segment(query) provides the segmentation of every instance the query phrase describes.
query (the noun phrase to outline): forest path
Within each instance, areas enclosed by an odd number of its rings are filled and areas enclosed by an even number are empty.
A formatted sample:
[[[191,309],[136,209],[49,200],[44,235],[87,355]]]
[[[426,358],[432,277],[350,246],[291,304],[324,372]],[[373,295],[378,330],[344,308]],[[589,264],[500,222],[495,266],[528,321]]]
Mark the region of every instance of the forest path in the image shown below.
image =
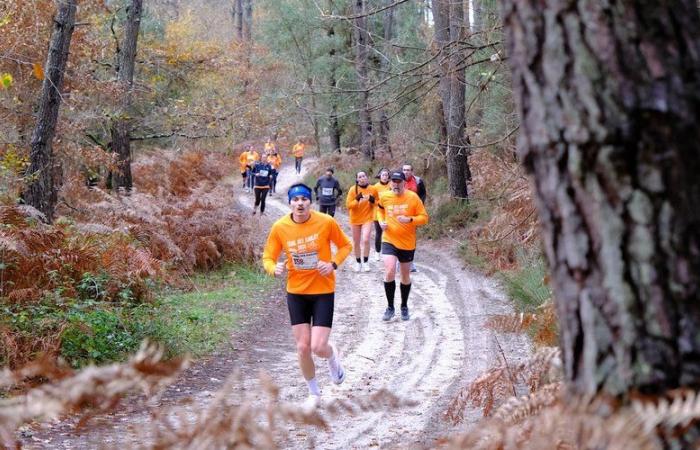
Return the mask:
[[[437,440],[465,427],[452,425],[443,417],[450,402],[461,388],[505,355],[512,364],[529,356],[529,342],[525,336],[497,334],[483,325],[490,315],[510,313],[512,305],[494,281],[466,269],[446,243],[419,241],[415,257],[419,273],[412,273],[412,289],[409,304],[412,319],[405,322],[396,317],[388,323],[380,320],[386,305],[382,281],[381,262],[371,261],[371,272],[355,273],[352,269],[352,256],[338,269],[333,333],[331,337],[338,345],[347,374],[345,382],[338,387],[330,382],[324,360],[317,360],[317,377],[322,388],[324,402],[373,393],[384,388],[401,397],[415,401],[417,406],[384,411],[364,412],[331,420],[329,431],[318,431],[290,425],[285,448],[315,447],[329,449],[380,447],[422,448],[434,446]],[[232,336],[232,348],[192,367],[160,401],[164,406],[188,395],[194,402],[206,404],[230,372],[236,368],[242,371],[242,381],[231,395],[262,403],[267,398],[260,388],[257,373],[265,371],[280,388],[280,397],[285,401],[302,402],[308,393],[299,370],[283,292],[277,292],[262,304],[265,311],[250,320],[247,329]],[[81,432],[73,432],[71,420],[60,422],[24,440],[26,448],[144,447],[144,441],[130,440],[131,429],[149,420],[148,413],[128,403],[118,411],[96,419],[96,424]],[[284,166],[279,177],[278,194],[268,198],[266,216],[250,219],[260,221],[262,235],[266,236],[272,221],[289,211],[285,193],[288,186],[302,179],[291,166]],[[230,177],[225,189],[233,188],[238,204],[252,211],[253,197],[241,188],[239,178]],[[465,412],[466,423],[472,423],[480,417],[480,411],[471,409]],[[347,216],[340,210],[335,217],[348,233]],[[302,175],[313,163],[313,159],[305,159]]]

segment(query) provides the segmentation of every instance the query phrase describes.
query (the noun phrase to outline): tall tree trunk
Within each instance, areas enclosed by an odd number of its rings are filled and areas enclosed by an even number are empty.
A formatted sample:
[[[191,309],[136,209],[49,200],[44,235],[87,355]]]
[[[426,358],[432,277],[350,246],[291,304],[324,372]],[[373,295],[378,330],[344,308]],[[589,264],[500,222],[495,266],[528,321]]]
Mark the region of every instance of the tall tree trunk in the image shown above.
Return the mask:
[[[582,394],[606,393],[625,398],[631,392],[658,393],[667,389],[700,386],[700,176],[700,21],[696,0],[616,2],[614,6],[591,0],[543,3],[535,0],[505,0],[504,13],[513,81],[522,121],[518,152],[533,180],[547,258],[550,266],[560,324],[565,373],[571,391]]]
[[[243,0],[243,37],[246,41],[250,41],[252,39],[253,5],[253,0]]]
[[[359,98],[359,107],[360,149],[362,153],[367,159],[374,159],[374,153],[372,143],[372,125],[369,101],[368,57],[369,50],[368,21],[366,16],[362,16],[355,19],[355,27],[354,31],[356,48],[355,53],[355,63],[358,82]],[[365,0],[354,0],[353,4],[355,15],[362,15],[366,14],[366,5]]]
[[[470,27],[472,33],[479,33],[483,31],[483,14],[484,0],[471,0],[471,18]]]
[[[384,57],[381,61],[381,77],[387,77],[391,67],[391,59],[393,55],[392,40],[393,40],[394,18],[395,16],[393,7],[385,9],[383,17],[384,43]],[[391,150],[389,140],[390,125],[388,115],[384,107],[379,111],[378,140],[378,147],[391,155]],[[394,0],[384,0],[385,7],[391,4]]]
[[[138,37],[142,12],[142,0],[133,0],[128,8],[121,54],[119,60],[119,71],[117,77],[120,87],[123,91],[121,108],[115,119],[113,119],[111,128],[112,150],[117,156],[117,167],[112,176],[112,187],[117,189],[122,188],[129,192],[132,188],[133,184],[131,169],[131,157],[130,138],[131,120],[129,112],[131,103]]]
[[[72,34],[75,24],[76,4],[75,0],[67,0],[58,4],[58,10],[53,22],[53,28],[46,65],[45,78],[43,82],[36,127],[32,135],[30,155],[30,164],[27,172],[28,184],[23,196],[26,203],[33,206],[44,214],[49,222],[53,221],[54,210],[57,200],[57,188],[54,183],[53,153],[52,142],[56,127],[61,99],[60,91],[68,58]]]
[[[244,16],[243,7],[243,0],[234,0],[233,7],[233,17],[235,34],[237,41],[243,41],[243,14]]]
[[[448,187],[451,198],[468,199],[467,180],[471,177],[467,159],[467,150],[465,136],[465,70],[462,63],[462,55],[456,48],[458,42],[464,40],[465,27],[463,1],[433,0],[433,10],[435,26],[435,38],[441,53],[438,59],[439,73],[439,91],[443,106],[442,110],[447,136],[447,140],[444,145],[448,179]]]
[[[330,46],[329,54],[331,68],[330,66],[329,87],[331,92],[330,96],[331,110],[329,117],[329,136],[331,151],[341,153],[341,133],[338,120],[338,105],[337,98],[334,92],[337,86],[336,73],[338,63],[335,56],[336,54],[335,42]],[[335,30],[334,21],[330,21],[327,31],[328,40],[333,40],[335,35]],[[327,6],[331,14],[335,14],[334,5],[334,0],[327,0]]]

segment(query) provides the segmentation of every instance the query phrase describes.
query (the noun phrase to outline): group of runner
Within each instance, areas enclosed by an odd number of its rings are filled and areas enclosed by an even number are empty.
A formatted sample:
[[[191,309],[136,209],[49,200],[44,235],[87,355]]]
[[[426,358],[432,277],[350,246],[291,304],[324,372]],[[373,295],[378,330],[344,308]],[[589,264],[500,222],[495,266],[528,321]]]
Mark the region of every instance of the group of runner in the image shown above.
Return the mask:
[[[263,147],[263,153],[261,156],[250,144],[246,146],[244,150],[239,157],[239,166],[245,191],[254,193],[255,202],[252,214],[256,215],[259,207],[261,216],[265,214],[266,202],[266,198],[268,195],[272,196],[276,191],[277,180],[282,162],[282,158],[275,142],[268,138]],[[292,149],[292,153],[295,158],[295,162],[298,167],[297,173],[300,173],[301,164],[304,154],[304,145],[299,139]]]
[[[400,274],[401,320],[410,320],[408,301],[411,288],[410,273],[416,247],[416,228],[428,222],[429,218],[424,206],[425,186],[421,179],[414,176],[412,166],[406,163],[401,170],[380,170],[377,184],[371,185],[365,171],[357,172],[355,184],[348,189],[346,203],[349,213],[354,245],[333,218],[337,201],[343,192],[331,168],[319,179],[314,189],[302,183],[295,184],[288,189],[288,196],[291,212],[274,223],[268,237],[263,254],[263,264],[266,271],[273,276],[281,276],[287,272],[287,304],[301,370],[310,394],[304,406],[311,409],[319,404],[321,392],[317,381],[313,355],[326,359],[331,379],[336,384],[342,383],[346,376],[336,346],[329,342],[333,319],[335,287],[335,271],[353,250],[356,261],[355,271],[369,271],[370,234],[373,227],[376,231],[375,245],[376,259],[382,259],[384,268],[384,289],[388,305],[381,319],[389,322],[395,315],[396,268]],[[311,205],[315,192],[320,211],[313,210]],[[331,243],[338,249],[333,256],[331,250]],[[283,261],[277,262],[283,251],[286,257]],[[300,160],[296,168],[300,172]]]

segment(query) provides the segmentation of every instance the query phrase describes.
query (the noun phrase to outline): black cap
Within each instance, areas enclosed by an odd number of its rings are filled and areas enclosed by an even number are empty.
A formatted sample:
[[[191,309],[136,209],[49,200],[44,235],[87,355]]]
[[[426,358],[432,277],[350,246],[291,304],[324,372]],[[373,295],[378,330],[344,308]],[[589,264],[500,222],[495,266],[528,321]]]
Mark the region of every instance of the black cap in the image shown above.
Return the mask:
[[[405,181],[405,176],[402,171],[398,170],[396,170],[391,172],[390,177],[391,180],[400,180]]]

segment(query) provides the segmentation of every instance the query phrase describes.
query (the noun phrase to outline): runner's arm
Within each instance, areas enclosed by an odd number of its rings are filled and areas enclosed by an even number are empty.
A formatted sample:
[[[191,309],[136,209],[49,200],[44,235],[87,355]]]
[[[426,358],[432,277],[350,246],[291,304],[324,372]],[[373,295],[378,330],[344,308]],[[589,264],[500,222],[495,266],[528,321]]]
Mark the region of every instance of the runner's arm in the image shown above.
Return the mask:
[[[413,224],[417,226],[421,226],[427,224],[429,220],[429,217],[422,201],[416,201],[415,205],[415,209],[416,215],[410,216],[413,220]]]
[[[377,222],[386,222],[386,216],[384,207],[380,195],[379,202],[378,200],[375,216],[375,220],[377,220]]]
[[[332,260],[339,267],[342,263],[351,252],[353,247],[350,239],[342,230],[337,222],[333,219],[332,224],[332,229],[330,235],[330,239],[337,247],[337,251]]]
[[[267,241],[264,250],[262,259],[264,268],[267,273],[274,276],[277,261],[282,251],[282,245],[273,226]]]
[[[351,188],[348,192],[346,199],[346,207],[348,210],[356,208],[359,204],[359,202],[356,198],[356,195],[353,195],[353,191]]]

